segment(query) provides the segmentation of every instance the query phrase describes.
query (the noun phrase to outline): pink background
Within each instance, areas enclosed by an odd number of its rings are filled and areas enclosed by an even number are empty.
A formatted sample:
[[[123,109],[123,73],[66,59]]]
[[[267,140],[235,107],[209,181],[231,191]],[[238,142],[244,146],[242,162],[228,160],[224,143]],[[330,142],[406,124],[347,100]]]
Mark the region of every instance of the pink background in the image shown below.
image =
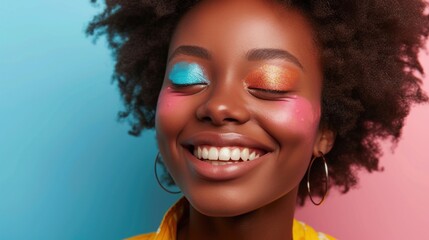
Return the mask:
[[[327,200],[320,206],[315,206],[309,201],[304,208],[296,209],[296,218],[310,225],[319,231],[325,232],[341,239],[353,240],[372,239],[387,239],[391,240],[400,239],[429,239],[429,178],[429,129],[427,125],[429,118],[429,104],[414,106],[406,122],[401,140],[392,153],[392,144],[383,144],[384,154],[380,162],[385,168],[384,172],[376,172],[369,174],[364,170],[359,174],[360,180],[356,188],[343,195],[339,194],[336,189],[331,190]],[[422,51],[420,55],[421,63],[425,70],[424,83],[424,90],[429,94],[429,57],[427,51]],[[426,47],[429,51],[429,42]]]

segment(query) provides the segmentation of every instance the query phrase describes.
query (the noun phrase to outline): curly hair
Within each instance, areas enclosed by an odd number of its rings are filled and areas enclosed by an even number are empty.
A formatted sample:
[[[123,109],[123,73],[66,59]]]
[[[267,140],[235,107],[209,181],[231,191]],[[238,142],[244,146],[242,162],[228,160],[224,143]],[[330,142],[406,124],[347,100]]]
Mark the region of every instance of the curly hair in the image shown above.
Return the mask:
[[[326,155],[329,164],[330,180],[330,187],[335,186],[345,193],[358,182],[356,171],[363,168],[369,172],[383,170],[379,166],[379,160],[382,154],[379,141],[388,139],[394,144],[400,139],[401,131],[412,104],[427,102],[428,98],[421,88],[423,69],[418,59],[418,51],[423,48],[429,33],[429,15],[425,14],[426,2],[419,0],[367,0],[363,1],[339,0],[277,0],[287,7],[298,9],[309,19],[315,30],[315,39],[321,51],[323,75],[322,104],[321,124],[336,132],[336,140],[333,149]],[[138,136],[143,129],[153,128],[157,101],[164,75],[170,39],[177,24],[182,16],[199,1],[195,0],[166,0],[162,1],[144,0],[106,0],[104,10],[89,23],[86,32],[96,39],[102,35],[106,35],[109,46],[113,52],[116,62],[113,79],[117,81],[126,109],[118,114],[120,119],[131,119],[131,126],[130,134]],[[315,182],[312,188],[315,195],[322,196],[325,189],[321,182],[324,177],[322,166],[312,171],[321,175],[311,176]],[[298,204],[303,205],[308,195],[304,179],[300,184],[298,196]]]

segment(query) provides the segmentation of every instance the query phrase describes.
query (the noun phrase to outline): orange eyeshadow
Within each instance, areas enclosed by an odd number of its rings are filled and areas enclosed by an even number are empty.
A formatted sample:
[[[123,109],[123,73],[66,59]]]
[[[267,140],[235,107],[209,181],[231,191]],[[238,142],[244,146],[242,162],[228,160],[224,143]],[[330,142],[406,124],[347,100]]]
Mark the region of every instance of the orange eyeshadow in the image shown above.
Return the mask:
[[[246,86],[250,88],[254,88],[261,89],[279,91],[287,91],[294,87],[297,82],[300,73],[296,70],[288,68],[283,68],[278,66],[270,65],[265,65],[252,72],[246,77],[245,82]]]

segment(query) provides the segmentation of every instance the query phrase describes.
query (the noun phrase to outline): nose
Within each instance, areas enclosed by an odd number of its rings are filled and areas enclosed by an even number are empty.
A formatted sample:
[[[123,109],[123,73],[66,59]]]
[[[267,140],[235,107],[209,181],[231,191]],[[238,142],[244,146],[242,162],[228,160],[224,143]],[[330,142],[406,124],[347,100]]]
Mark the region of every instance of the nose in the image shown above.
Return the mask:
[[[197,117],[200,121],[207,122],[217,126],[220,126],[228,124],[242,124],[246,122],[250,119],[250,114],[246,105],[244,97],[242,93],[236,88],[224,86],[216,86],[210,92],[206,101],[201,104],[197,109],[196,113]]]

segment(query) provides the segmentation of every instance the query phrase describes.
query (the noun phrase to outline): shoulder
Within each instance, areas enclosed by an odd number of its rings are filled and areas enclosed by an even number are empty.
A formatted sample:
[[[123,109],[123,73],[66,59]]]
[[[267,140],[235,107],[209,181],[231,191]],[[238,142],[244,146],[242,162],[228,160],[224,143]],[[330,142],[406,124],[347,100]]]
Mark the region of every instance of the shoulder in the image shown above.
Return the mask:
[[[294,240],[335,240],[335,238],[327,234],[320,232],[318,232],[310,226],[300,221],[296,220],[294,220],[293,227],[293,234]]]
[[[315,229],[308,225],[300,221],[296,220],[294,220],[293,225],[293,236],[294,240],[335,240],[337,239],[327,234],[321,232],[317,232]],[[145,240],[166,239],[170,239],[168,238],[155,238],[158,236],[156,232],[152,232],[154,233],[150,233],[139,235],[126,239],[124,240]]]
[[[186,208],[188,203],[186,199],[182,197],[166,212],[156,232],[148,233],[135,236],[124,240],[172,240],[176,239],[177,224],[179,219],[180,220]]]
[[[158,229],[156,232],[148,233],[139,235],[129,238],[124,240],[169,240],[176,239],[176,233],[178,220],[181,218],[188,204],[185,198],[181,198],[170,208],[164,216]],[[312,227],[306,224],[301,221],[294,219],[293,224],[293,240],[336,240],[331,236],[324,233],[315,231]]]

